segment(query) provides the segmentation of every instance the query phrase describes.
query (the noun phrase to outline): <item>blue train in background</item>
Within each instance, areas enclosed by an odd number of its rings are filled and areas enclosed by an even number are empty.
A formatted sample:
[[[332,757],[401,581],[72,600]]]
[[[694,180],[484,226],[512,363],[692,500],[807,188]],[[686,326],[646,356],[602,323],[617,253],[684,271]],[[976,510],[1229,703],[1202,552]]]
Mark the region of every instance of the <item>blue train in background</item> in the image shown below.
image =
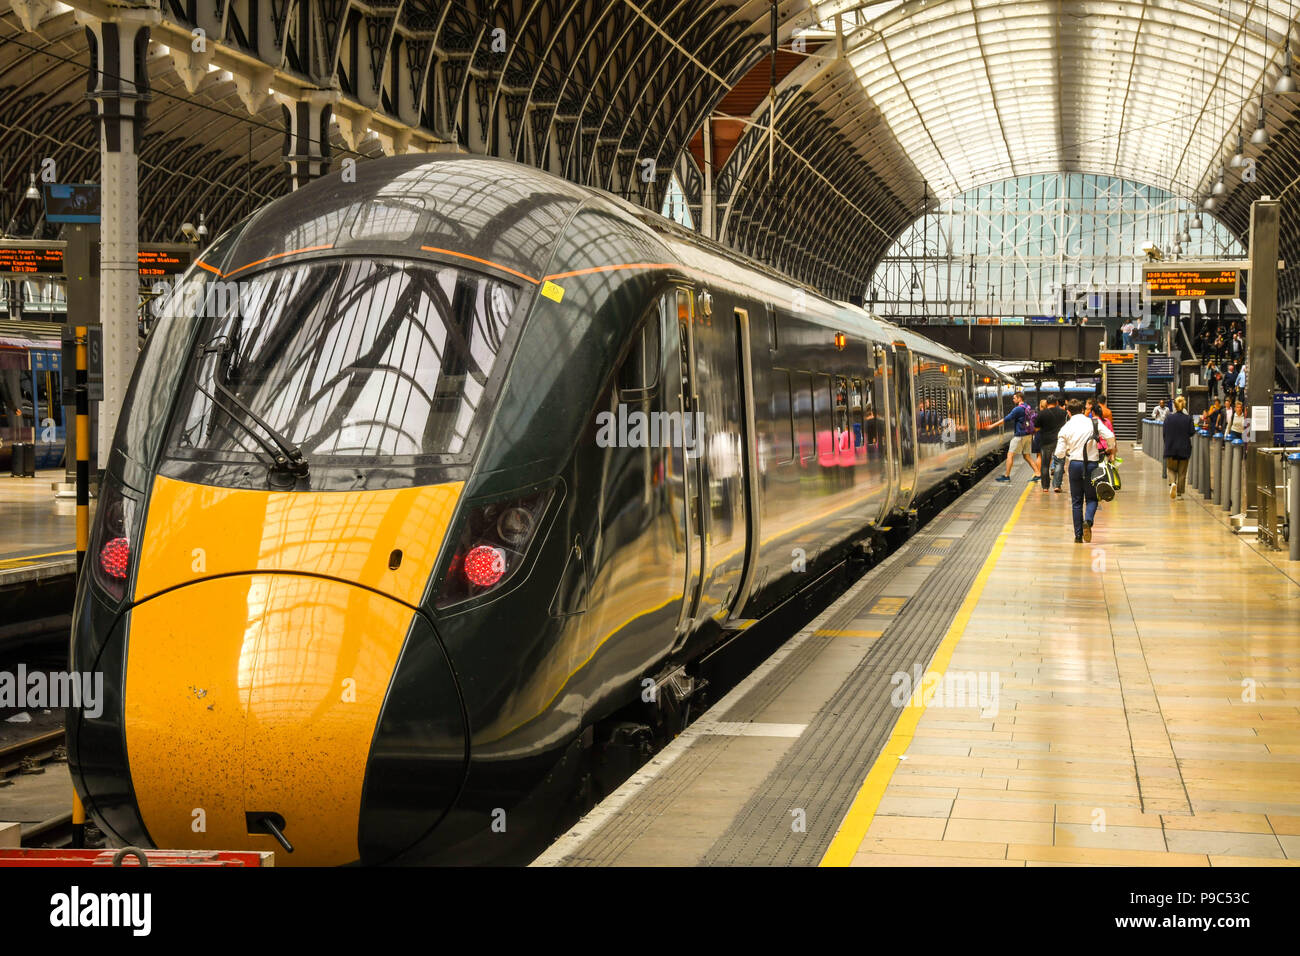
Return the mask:
[[[62,360],[59,325],[47,322],[21,321],[0,321],[0,469],[9,470],[12,462],[12,445],[16,442],[33,442],[35,446],[35,468],[40,469],[58,468],[63,464],[65,449],[65,411],[62,404]]]

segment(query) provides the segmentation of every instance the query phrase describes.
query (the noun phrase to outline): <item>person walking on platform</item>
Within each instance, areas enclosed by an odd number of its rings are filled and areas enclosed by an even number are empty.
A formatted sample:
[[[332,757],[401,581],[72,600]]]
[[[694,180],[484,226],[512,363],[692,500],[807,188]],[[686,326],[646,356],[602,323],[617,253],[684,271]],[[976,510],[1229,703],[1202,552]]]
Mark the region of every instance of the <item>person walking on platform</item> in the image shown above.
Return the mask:
[[[1224,409],[1216,398],[1211,404],[1205,415],[1205,427],[1211,436],[1217,434],[1221,434],[1224,423]]]
[[[1069,420],[1069,414],[1061,405],[1056,396],[1047,399],[1047,407],[1037,418],[1037,432],[1039,436],[1040,456],[1040,478],[1043,492],[1048,494],[1050,482],[1052,492],[1061,493],[1065,463],[1054,454],[1061,427]]]
[[[1003,424],[1010,424],[1014,426],[1007,456],[1005,475],[997,478],[998,482],[1009,482],[1013,466],[1017,455],[1022,455],[1036,477],[1039,472],[1037,464],[1030,455],[1032,426],[1029,414],[1029,408],[1024,402],[1023,392],[1017,391],[1014,395],[1015,407],[1003,418]]]
[[[1227,430],[1224,435],[1229,435],[1233,438],[1242,438],[1244,431],[1246,420],[1244,409],[1244,403],[1240,400],[1236,400],[1233,406],[1231,421],[1227,426]]]
[[[1166,461],[1166,469],[1171,480],[1170,489],[1170,500],[1184,496],[1188,466],[1192,448],[1191,444],[1194,427],[1192,419],[1185,411],[1186,401],[1182,395],[1174,399],[1174,408],[1163,420],[1164,453]]]
[[[1071,400],[1066,407],[1072,418],[1060,429],[1056,448],[1056,457],[1065,459],[1068,463],[1072,505],[1072,515],[1076,544],[1092,540],[1093,523],[1098,503],[1096,491],[1092,482],[1092,474],[1100,462],[1101,453],[1097,447],[1099,441],[1114,442],[1114,433],[1097,418],[1090,418],[1083,414],[1083,405],[1077,400]]]

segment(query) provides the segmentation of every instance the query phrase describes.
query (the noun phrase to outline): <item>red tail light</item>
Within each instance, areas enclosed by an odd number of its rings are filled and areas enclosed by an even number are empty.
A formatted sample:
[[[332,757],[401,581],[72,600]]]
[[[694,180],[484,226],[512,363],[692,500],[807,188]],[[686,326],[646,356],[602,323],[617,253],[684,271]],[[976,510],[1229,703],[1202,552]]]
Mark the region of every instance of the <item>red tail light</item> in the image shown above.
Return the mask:
[[[101,487],[87,559],[92,572],[91,576],[103,593],[120,602],[125,596],[126,585],[130,570],[131,540],[135,533],[136,501],[124,494],[121,485],[110,476],[105,476]]]
[[[506,554],[501,548],[485,545],[477,545],[471,549],[464,559],[463,570],[466,579],[473,585],[484,588],[493,586],[500,581],[506,571]]]
[[[100,566],[107,575],[114,579],[124,581],[127,576],[130,555],[129,542],[125,537],[115,537],[105,543],[100,552],[99,557]]]
[[[552,497],[552,489],[546,488],[523,496],[476,506],[469,511],[461,527],[456,549],[444,574],[437,605],[443,607],[480,596],[504,584],[520,569]]]

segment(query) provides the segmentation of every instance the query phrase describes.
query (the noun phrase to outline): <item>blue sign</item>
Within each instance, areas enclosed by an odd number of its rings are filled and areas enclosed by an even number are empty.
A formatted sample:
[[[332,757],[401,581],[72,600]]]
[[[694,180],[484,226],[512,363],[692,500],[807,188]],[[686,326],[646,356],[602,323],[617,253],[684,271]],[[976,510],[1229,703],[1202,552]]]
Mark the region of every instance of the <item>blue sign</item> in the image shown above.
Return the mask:
[[[46,220],[51,223],[100,223],[100,188],[98,184],[45,184],[45,198]]]
[[[1275,393],[1273,400],[1273,444],[1278,447],[1288,447],[1300,445],[1300,393]]]
[[[1033,324],[1064,324],[1064,318],[1055,316],[1028,316],[1028,323]]]

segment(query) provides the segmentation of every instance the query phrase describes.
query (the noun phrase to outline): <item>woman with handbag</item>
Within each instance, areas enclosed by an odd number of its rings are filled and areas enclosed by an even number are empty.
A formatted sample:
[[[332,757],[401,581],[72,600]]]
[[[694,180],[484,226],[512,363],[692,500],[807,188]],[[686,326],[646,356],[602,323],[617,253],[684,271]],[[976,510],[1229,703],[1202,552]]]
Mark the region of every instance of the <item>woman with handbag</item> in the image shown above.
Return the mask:
[[[1071,417],[1058,434],[1055,456],[1066,460],[1070,484],[1075,542],[1080,543],[1092,540],[1092,532],[1098,501],[1097,491],[1093,483],[1094,473],[1100,464],[1101,454],[1097,449],[1098,443],[1104,441],[1114,445],[1114,433],[1096,418],[1090,418],[1083,414],[1083,404],[1077,400],[1072,400],[1066,405]]]

